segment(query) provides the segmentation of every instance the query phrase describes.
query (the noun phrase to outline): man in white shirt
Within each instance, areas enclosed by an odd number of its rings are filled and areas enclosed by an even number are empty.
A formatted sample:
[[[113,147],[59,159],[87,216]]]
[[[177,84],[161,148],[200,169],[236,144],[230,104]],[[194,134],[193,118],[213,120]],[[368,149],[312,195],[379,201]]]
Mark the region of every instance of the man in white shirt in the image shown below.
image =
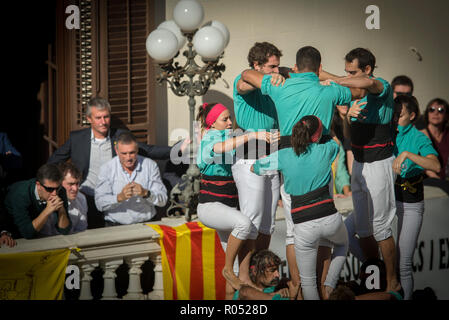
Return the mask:
[[[119,134],[115,147],[116,156],[111,160],[101,166],[95,190],[95,202],[98,210],[105,213],[105,225],[109,226],[138,223],[151,220],[156,214],[155,206],[163,207],[166,203],[167,199],[167,191],[161,179],[159,169],[157,165],[153,160],[138,155],[138,144],[136,139],[131,132],[125,132]]]
[[[87,214],[88,208],[86,198],[83,193],[79,192],[82,175],[79,169],[71,163],[65,162],[67,163],[60,163],[58,167],[62,174],[63,178],[62,185],[66,191],[68,203],[68,212],[72,225],[71,229],[69,233],[70,234],[81,232],[87,229]],[[48,236],[60,234],[54,227],[55,224],[52,216],[40,232]]]

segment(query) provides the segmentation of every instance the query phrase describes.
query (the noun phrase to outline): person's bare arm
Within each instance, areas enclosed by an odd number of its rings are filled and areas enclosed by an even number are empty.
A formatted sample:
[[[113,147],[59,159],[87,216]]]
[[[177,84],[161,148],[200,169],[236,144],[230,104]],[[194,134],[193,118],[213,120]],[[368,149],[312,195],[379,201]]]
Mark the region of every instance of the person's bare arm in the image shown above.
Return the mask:
[[[244,81],[241,78],[237,83],[237,91],[240,95],[244,95],[249,93],[253,91],[257,88],[249,83]]]
[[[335,75],[323,70],[321,70],[321,72],[319,74],[319,79],[320,81],[331,80],[335,80],[343,77]]]
[[[256,88],[260,89],[261,87],[264,75],[263,73],[250,69],[249,69],[242,72],[241,80]],[[281,75],[276,73],[272,73],[271,75],[272,77],[270,83],[275,86],[283,85],[285,82],[285,78]]]
[[[226,140],[222,142],[216,143],[213,147],[214,153],[223,153],[228,152],[242,145],[252,139],[264,140],[269,143],[275,142],[275,141],[279,140],[280,136],[279,132],[273,133],[273,134],[269,132],[263,131],[259,132],[252,132],[236,137],[231,138]]]
[[[374,94],[378,94],[382,92],[384,87],[381,81],[367,77],[368,76],[360,76],[358,77],[347,77],[339,78],[335,80],[334,81],[339,84],[346,87],[353,88],[365,89],[370,93]]]
[[[242,300],[272,300],[272,299],[275,294],[276,293],[265,293],[261,291],[250,286],[244,285],[243,284],[239,291],[239,299]]]
[[[393,165],[393,169],[397,174],[401,174],[401,166],[403,162],[407,159],[409,159],[413,162],[425,169],[430,170],[438,173],[441,169],[440,163],[438,159],[434,154],[430,154],[425,157],[406,151],[404,151],[394,160]]]

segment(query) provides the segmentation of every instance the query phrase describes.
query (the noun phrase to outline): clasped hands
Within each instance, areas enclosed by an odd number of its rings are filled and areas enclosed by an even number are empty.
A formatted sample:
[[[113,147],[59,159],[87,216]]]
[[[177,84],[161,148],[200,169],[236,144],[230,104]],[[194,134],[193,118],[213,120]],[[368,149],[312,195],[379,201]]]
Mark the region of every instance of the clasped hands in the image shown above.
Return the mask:
[[[135,182],[131,182],[124,186],[124,187],[121,192],[117,196],[118,203],[129,199],[134,196],[146,197],[149,192],[149,191],[144,188],[139,184]]]

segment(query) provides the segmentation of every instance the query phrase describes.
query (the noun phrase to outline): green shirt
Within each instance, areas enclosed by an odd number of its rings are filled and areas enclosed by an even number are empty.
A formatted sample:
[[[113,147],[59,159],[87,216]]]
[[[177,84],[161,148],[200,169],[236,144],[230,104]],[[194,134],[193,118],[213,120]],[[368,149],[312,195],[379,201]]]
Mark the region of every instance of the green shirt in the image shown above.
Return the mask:
[[[234,82],[234,89],[233,93],[234,105],[234,112],[238,126],[244,130],[249,130],[253,131],[262,130],[270,131],[272,129],[278,129],[278,119],[274,103],[269,96],[263,95],[259,89],[256,89],[244,95],[239,94],[237,90],[237,82],[241,79],[241,75],[238,75]]]
[[[234,161],[234,156],[235,150],[224,153],[215,153],[213,149],[214,145],[230,138],[231,130],[221,130],[209,129],[204,135],[201,141],[199,151],[197,155],[197,164],[202,174],[213,176],[232,176],[231,167]]]
[[[394,154],[396,157],[404,151],[408,151],[415,154],[425,157],[430,154],[433,154],[438,157],[438,154],[434,148],[430,139],[426,135],[415,128],[412,123],[404,127],[398,125],[398,133],[396,139],[396,143],[394,147]],[[403,178],[410,178],[421,174],[424,169],[420,166],[416,164],[409,159],[406,159],[403,163],[401,167],[401,172],[400,176]]]
[[[257,160],[254,165],[254,172],[259,175],[263,175],[266,171],[277,170],[281,171],[284,177],[285,191],[291,195],[302,195],[322,187],[328,184],[331,178],[332,171],[331,166],[339,151],[339,145],[332,139],[323,144],[312,143],[308,146],[307,151],[298,156],[292,148],[288,148],[282,149],[264,158]]]
[[[274,102],[278,115],[280,132],[282,136],[290,136],[294,125],[303,117],[307,115],[315,115],[321,119],[323,126],[323,136],[329,133],[336,104],[337,105],[346,105],[350,103],[352,95],[350,89],[334,83],[328,86],[321,86],[317,74],[310,72],[304,73],[290,73],[291,78],[287,79],[283,86],[273,86],[271,83],[271,75],[265,75],[262,80],[261,91],[264,95],[269,95]]]
[[[5,200],[5,207],[10,216],[12,216],[14,223],[21,235],[23,237],[27,239],[35,238],[41,236],[38,231],[34,229],[32,221],[40,215],[42,211],[46,208],[46,204],[41,203],[37,199],[35,193],[36,179],[29,179],[31,180],[20,181],[13,184],[9,187]],[[63,229],[59,228],[57,224],[55,225],[57,231],[62,234],[69,234],[72,224],[70,220],[70,216],[68,214],[68,205],[66,193],[64,188],[61,188],[57,195],[63,200],[65,209],[70,223],[67,227]],[[53,214],[57,214],[55,211]]]
[[[385,80],[381,78],[374,78],[383,83],[383,91],[378,94],[373,94],[369,93],[359,102],[366,102],[368,103],[360,108],[368,110],[367,113],[362,114],[367,118],[363,120],[359,120],[356,118],[351,118],[351,121],[360,121],[361,123],[382,124],[386,124],[390,123],[394,112],[393,91],[390,84]]]

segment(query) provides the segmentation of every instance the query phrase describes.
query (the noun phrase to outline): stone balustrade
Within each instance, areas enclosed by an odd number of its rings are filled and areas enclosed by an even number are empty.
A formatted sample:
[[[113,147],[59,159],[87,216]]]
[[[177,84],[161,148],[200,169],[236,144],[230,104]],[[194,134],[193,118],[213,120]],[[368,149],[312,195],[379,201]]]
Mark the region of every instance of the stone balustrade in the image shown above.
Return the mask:
[[[129,266],[129,283],[127,293],[122,299],[138,300],[145,299],[160,300],[164,297],[162,276],[161,253],[158,233],[144,223],[140,224],[117,226],[98,229],[92,229],[76,234],[63,236],[63,235],[30,240],[24,239],[18,239],[15,248],[0,247],[0,254],[39,251],[67,248],[79,248],[80,250],[72,250],[68,264],[78,266],[80,271],[80,300],[88,300],[93,298],[91,290],[92,273],[96,267],[101,267],[103,271],[104,286],[102,299],[106,300],[117,299],[117,293],[115,285],[116,269],[125,262]],[[141,267],[149,258],[154,266],[154,281],[153,290],[146,295],[143,294],[140,281]],[[151,222],[153,224],[161,224],[174,227],[185,223],[185,218],[165,218],[161,221]]]

